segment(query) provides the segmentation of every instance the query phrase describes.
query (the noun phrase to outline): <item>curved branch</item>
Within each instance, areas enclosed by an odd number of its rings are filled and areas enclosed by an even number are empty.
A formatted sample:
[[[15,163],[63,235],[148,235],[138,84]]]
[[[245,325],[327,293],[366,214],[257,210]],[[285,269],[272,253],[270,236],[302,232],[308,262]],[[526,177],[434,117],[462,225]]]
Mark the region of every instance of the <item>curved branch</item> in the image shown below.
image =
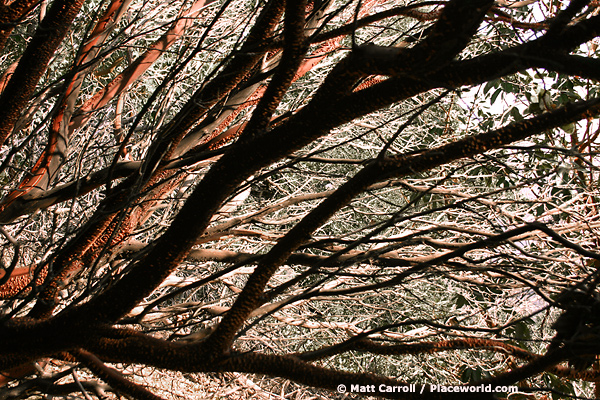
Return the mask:
[[[298,0],[293,2],[286,1],[285,9],[284,28],[283,32],[284,38],[284,44],[282,57],[270,82],[260,100],[252,116],[248,122],[241,135],[240,140],[247,140],[246,137],[255,135],[266,128],[281,100],[292,82],[308,48],[305,41],[304,32],[306,5],[306,0],[302,1]]]
[[[21,113],[34,91],[39,80],[46,70],[51,58],[70,28],[72,22],[78,13],[85,0],[58,0],[53,2],[46,16],[40,24],[32,40],[23,54],[15,71],[0,96],[0,145],[4,144],[7,138],[11,135],[13,128]]]
[[[71,352],[80,361],[91,371],[107,383],[114,389],[126,395],[136,399],[149,400],[162,400],[162,398],[152,393],[143,387],[128,380],[118,371],[107,366],[93,354],[83,349],[79,349]]]
[[[207,358],[204,352],[199,349],[206,349],[204,342],[189,344],[170,343],[139,335],[121,339],[101,339],[89,349],[107,361],[117,361],[139,363],[188,372],[245,372],[284,377],[303,384],[335,391],[340,384],[344,384],[349,389],[354,385],[374,388],[372,392],[380,397],[414,400],[421,399],[493,399],[493,394],[469,393],[467,388],[465,393],[445,394],[432,393],[427,384],[421,393],[421,385],[415,385],[415,393],[391,393],[376,389],[380,386],[406,386],[408,383],[367,373],[351,373],[314,366],[295,357],[265,354],[252,352],[242,353],[234,353],[215,359]]]

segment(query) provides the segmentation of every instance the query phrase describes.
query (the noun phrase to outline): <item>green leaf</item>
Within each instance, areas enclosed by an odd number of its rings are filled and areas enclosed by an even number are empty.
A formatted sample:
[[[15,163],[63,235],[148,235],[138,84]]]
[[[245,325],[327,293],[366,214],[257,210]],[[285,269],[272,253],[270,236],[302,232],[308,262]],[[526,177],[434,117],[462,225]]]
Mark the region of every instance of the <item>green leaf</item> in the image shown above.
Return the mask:
[[[496,101],[498,97],[503,91],[501,88],[498,88],[492,95],[490,99],[490,104],[492,104],[493,105]]]
[[[469,301],[463,296],[459,294],[458,293],[455,297],[454,301],[458,309],[469,304]]]

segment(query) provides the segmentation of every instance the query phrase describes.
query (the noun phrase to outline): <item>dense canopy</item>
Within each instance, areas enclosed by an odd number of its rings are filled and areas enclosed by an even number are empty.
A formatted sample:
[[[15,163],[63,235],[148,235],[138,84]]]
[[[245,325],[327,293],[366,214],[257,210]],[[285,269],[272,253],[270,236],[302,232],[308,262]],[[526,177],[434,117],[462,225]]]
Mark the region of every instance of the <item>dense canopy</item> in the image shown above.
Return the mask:
[[[71,395],[88,399],[127,396],[140,399],[228,397],[214,382],[230,372],[246,383],[242,398],[253,392],[269,398],[334,398],[339,393],[409,399],[600,398],[600,257],[599,170],[599,1],[387,0],[6,0],[0,8],[0,399]]]

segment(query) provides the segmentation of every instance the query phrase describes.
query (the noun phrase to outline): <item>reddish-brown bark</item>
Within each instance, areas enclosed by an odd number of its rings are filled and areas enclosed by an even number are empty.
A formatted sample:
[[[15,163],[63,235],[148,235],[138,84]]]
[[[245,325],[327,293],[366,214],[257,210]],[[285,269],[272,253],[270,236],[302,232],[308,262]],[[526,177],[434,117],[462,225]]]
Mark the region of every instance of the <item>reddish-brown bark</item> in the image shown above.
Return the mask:
[[[71,23],[78,13],[85,0],[78,0],[72,1],[60,0],[53,2],[46,16],[41,22],[31,42],[20,59],[18,65],[0,96],[0,145],[4,144],[7,139],[12,133],[14,127],[35,89],[40,79],[45,72],[49,62],[70,28]]]
[[[212,334],[195,343],[183,343],[154,338],[133,329],[113,327],[181,265],[222,207],[251,175],[287,157],[349,121],[434,88],[457,89],[461,86],[479,84],[531,67],[551,65],[566,57],[574,63],[553,66],[556,71],[577,69],[589,78],[596,77],[597,63],[579,63],[565,52],[599,34],[599,16],[561,27],[558,58],[543,57],[552,50],[543,37],[489,55],[457,60],[492,7],[492,0],[452,0],[443,8],[425,13],[406,9],[402,15],[435,22],[427,36],[412,47],[399,48],[357,44],[331,71],[304,107],[273,123],[277,108],[293,82],[313,69],[331,51],[340,49],[341,36],[330,38],[307,60],[307,17],[314,8],[313,2],[272,1],[263,9],[239,50],[233,52],[227,65],[195,93],[171,121],[156,131],[145,158],[121,176],[126,178],[106,192],[93,217],[36,272],[34,285],[29,267],[17,267],[0,290],[0,299],[33,292],[25,286],[36,286],[36,303],[28,317],[7,318],[0,327],[0,367],[10,379],[32,373],[31,362],[46,357],[65,358],[65,351],[86,365],[93,373],[127,395],[155,399],[155,395],[130,382],[103,362],[134,363],[189,372],[232,371],[281,376],[306,385],[334,389],[341,383],[365,385],[400,385],[406,382],[366,373],[351,373],[312,365],[312,360],[350,350],[389,355],[429,353],[448,350],[480,349],[508,353],[527,363],[480,383],[511,384],[546,371],[574,379],[598,380],[598,371],[576,371],[558,364],[575,356],[562,348],[539,355],[499,341],[473,338],[386,346],[358,339],[312,353],[266,354],[257,351],[237,352],[234,345],[236,335],[272,293],[266,292],[269,281],[283,263],[294,259],[294,252],[311,240],[311,235],[345,205],[380,181],[424,172],[463,159],[476,156],[548,130],[600,114],[600,100],[572,102],[530,118],[429,149],[366,160],[357,172],[277,240],[276,244],[256,258],[258,264]],[[81,106],[71,120],[82,79],[88,69],[72,76],[50,122],[46,150],[19,187],[3,200],[3,210],[36,191],[51,188],[71,133],[88,122],[90,116],[124,91],[184,33],[205,3],[198,0],[173,23],[167,32],[131,65]],[[59,291],[80,274],[93,274],[95,269],[146,222],[154,208],[186,178],[189,171],[168,169],[174,158],[214,149],[222,150],[222,157],[208,170],[164,232],[102,290],[90,291],[66,308],[59,307]],[[44,22],[56,35],[49,39],[36,36],[0,95],[0,142],[6,141],[81,3],[66,3],[57,0],[51,8],[52,22]],[[510,240],[515,234],[538,229],[560,242],[541,226],[531,225],[495,235],[422,262],[403,260],[412,272],[464,255],[468,250]],[[74,65],[91,65],[101,44],[127,3],[114,0],[100,20]],[[270,52],[259,44],[271,40],[283,22],[282,52]],[[252,78],[269,71],[260,63],[269,54],[275,68],[268,84],[251,82]],[[368,288],[375,290],[402,282],[407,271]],[[389,397],[436,399],[442,395],[390,393]],[[492,394],[459,394],[442,398],[492,398]],[[379,1],[369,1],[354,17],[361,19]],[[70,197],[111,182],[105,173],[102,182],[91,184]],[[16,95],[15,77],[25,78],[23,93]],[[257,106],[249,118],[237,121],[243,110]],[[221,254],[221,260],[245,262],[249,257],[227,258]],[[236,95],[236,106],[220,114]],[[32,66],[31,56],[40,55],[40,65]],[[581,256],[596,257],[592,252],[580,250]],[[237,142],[226,148],[222,147],[239,137]]]

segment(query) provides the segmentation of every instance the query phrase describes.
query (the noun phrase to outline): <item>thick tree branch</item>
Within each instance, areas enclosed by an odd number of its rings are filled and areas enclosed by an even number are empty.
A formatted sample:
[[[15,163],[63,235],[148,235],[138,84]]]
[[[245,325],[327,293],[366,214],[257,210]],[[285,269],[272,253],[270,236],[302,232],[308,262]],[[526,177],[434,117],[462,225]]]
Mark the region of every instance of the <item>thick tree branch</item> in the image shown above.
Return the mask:
[[[5,143],[6,139],[11,135],[14,126],[34,91],[39,80],[45,71],[51,58],[70,28],[71,23],[78,13],[83,4],[84,0],[69,1],[65,0],[58,0],[53,2],[46,16],[39,26],[32,40],[23,54],[15,71],[0,96],[0,145]]]

